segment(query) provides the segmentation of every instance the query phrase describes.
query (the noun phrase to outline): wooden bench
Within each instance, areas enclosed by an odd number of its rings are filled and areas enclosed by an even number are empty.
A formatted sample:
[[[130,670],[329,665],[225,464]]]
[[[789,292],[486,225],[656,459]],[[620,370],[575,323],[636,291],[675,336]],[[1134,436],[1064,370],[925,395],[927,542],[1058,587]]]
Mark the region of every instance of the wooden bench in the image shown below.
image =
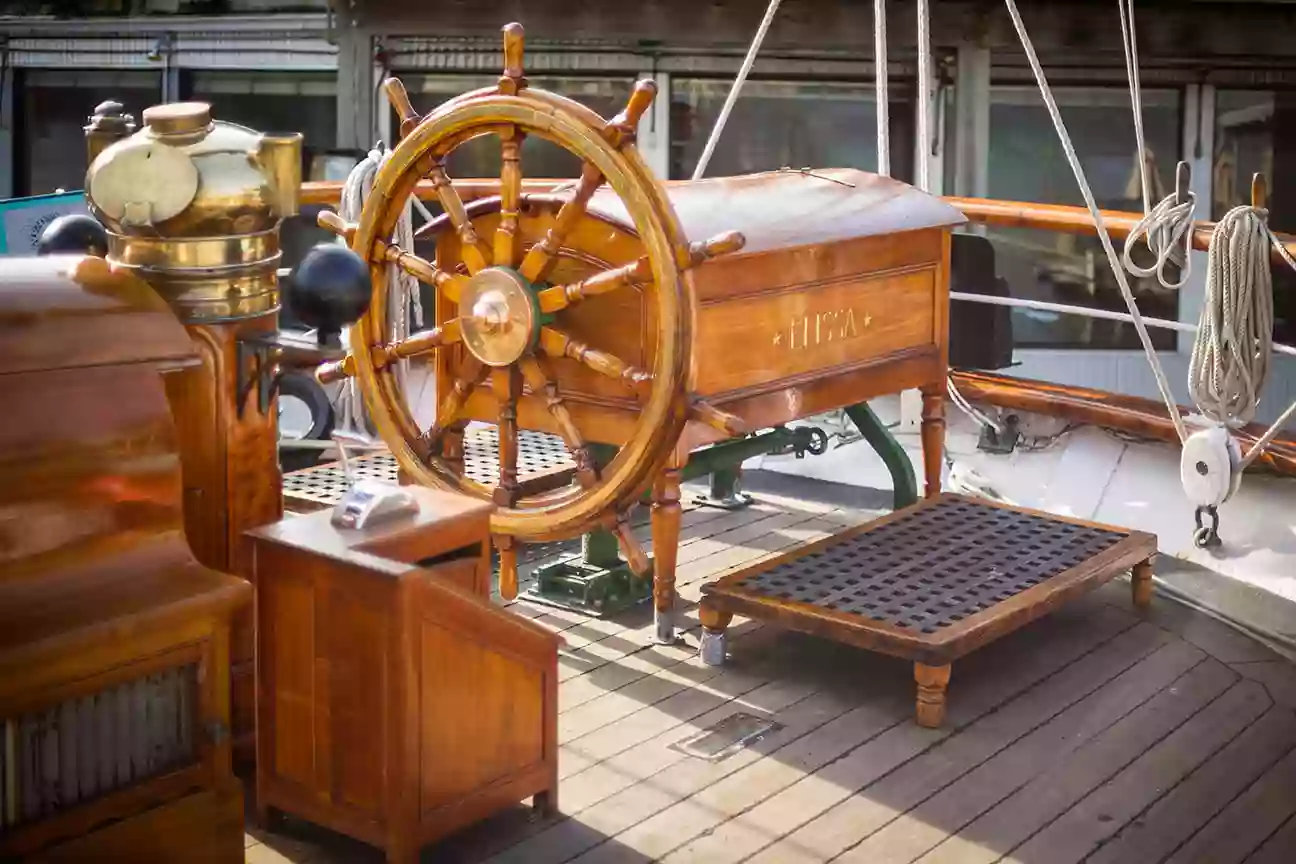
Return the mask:
[[[952,661],[1052,611],[1061,604],[1131,569],[1134,604],[1146,608],[1152,595],[1151,559],[1156,553],[1155,535],[945,493],[817,542],[729,574],[702,588],[703,660],[715,666],[724,661],[724,632],[735,613],[913,661],[918,688],[916,714],[918,725],[936,727],[942,722]]]

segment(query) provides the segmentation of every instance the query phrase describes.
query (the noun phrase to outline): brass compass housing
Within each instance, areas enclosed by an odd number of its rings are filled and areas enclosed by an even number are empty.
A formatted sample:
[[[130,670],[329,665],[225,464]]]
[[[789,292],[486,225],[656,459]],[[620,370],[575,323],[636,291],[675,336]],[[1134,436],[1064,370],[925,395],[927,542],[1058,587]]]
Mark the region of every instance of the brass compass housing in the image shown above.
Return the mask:
[[[534,347],[538,334],[540,313],[533,293],[527,281],[511,267],[491,267],[482,270],[466,282],[459,304],[469,313],[460,319],[463,342],[468,351],[485,365],[504,368],[516,362]]]

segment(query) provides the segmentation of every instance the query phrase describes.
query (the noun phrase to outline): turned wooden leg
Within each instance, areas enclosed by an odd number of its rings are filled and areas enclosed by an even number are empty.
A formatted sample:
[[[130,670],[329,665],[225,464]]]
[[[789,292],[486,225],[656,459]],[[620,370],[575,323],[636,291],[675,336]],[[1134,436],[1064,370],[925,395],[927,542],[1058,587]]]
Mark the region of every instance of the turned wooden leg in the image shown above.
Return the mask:
[[[945,424],[944,416],[945,382],[941,381],[939,385],[922,389],[921,439],[922,446],[925,486],[925,496],[930,498],[941,493],[941,481],[944,458]]]
[[[943,723],[946,707],[946,692],[951,672],[951,665],[931,666],[915,662],[915,679],[917,683],[916,720],[918,725],[927,728],[937,728]]]
[[[535,815],[539,817],[548,817],[554,815],[557,811],[556,795],[555,790],[545,790],[535,794],[532,798],[532,808]]]
[[[389,845],[385,853],[386,864],[420,864],[420,851],[418,847],[403,843],[399,845]]]
[[[517,543],[513,537],[505,535],[496,535],[493,540],[499,556],[499,590],[502,598],[509,601],[516,598],[519,586],[518,581],[518,568],[519,568]]]
[[[1131,585],[1133,604],[1140,610],[1147,610],[1150,606],[1153,594],[1153,573],[1152,560],[1148,559],[1137,564],[1133,568],[1131,574]]]
[[[284,820],[282,811],[275,808],[263,805],[258,801],[254,809],[256,827],[267,832],[275,832],[282,828]]]
[[[710,666],[721,666],[724,662],[726,651],[725,632],[732,620],[732,613],[714,608],[705,596],[699,607],[699,618],[703,628],[699,651],[704,664]]]
[[[682,512],[680,502],[681,471],[675,467],[668,467],[654,486],[651,520],[653,563],[653,591],[656,627],[655,638],[658,644],[675,644],[675,584],[678,549]]]

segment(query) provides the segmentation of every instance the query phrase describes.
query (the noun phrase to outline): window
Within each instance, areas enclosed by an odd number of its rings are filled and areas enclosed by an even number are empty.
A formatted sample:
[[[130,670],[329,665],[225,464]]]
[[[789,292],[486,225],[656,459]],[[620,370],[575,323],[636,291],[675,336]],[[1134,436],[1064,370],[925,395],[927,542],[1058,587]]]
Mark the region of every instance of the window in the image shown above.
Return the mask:
[[[214,119],[243,125],[257,132],[300,132],[303,136],[303,178],[309,178],[313,158],[335,148],[337,120],[336,78],[334,73],[261,72],[193,72],[189,80],[189,98],[211,104]],[[313,245],[334,239],[332,234],[318,227],[315,219],[321,207],[303,208],[302,214],[285,222],[281,231],[283,258],[280,266],[293,268]]]
[[[193,72],[187,89],[190,99],[211,103],[214,119],[240,124],[259,132],[298,132],[303,135],[304,175],[308,173],[312,157],[333,149],[337,133],[336,77],[334,73],[257,72]]]
[[[871,83],[748,81],[735,104],[707,168],[707,176],[724,176],[793,167],[851,167],[872,171],[877,167],[876,101]],[[671,179],[691,177],[732,85],[732,80],[675,78],[671,87]],[[906,180],[912,175],[912,102],[892,97],[890,109],[892,175]]]
[[[16,192],[20,195],[50,194],[57,189],[78,190],[83,188],[87,166],[84,126],[97,105],[108,100],[119,101],[140,124],[143,110],[161,101],[161,76],[153,71],[81,70],[26,70],[16,83],[15,92],[19,94],[21,126],[18,166],[15,175]]]
[[[1263,173],[1268,184],[1269,225],[1276,231],[1296,232],[1296,93],[1261,91],[1237,91],[1219,90],[1216,95],[1215,132],[1212,177],[1212,217],[1218,219],[1233,207],[1250,203],[1251,178],[1257,173]],[[1274,265],[1272,269],[1275,313],[1274,339],[1282,344],[1296,344],[1296,274],[1286,265]]]
[[[609,119],[624,109],[632,90],[635,79],[564,76],[529,76],[529,85],[567,97]],[[426,112],[448,100],[475,89],[494,85],[498,77],[458,75],[408,75],[401,78],[417,110]],[[581,172],[580,160],[557,145],[533,135],[525,140],[520,155],[523,174],[528,178],[576,178]],[[499,140],[491,134],[465,143],[456,149],[447,160],[447,173],[453,178],[499,177],[501,169]],[[399,129],[399,120],[393,116],[393,129]]]
[[[1033,87],[992,87],[987,195],[996,199],[1084,206],[1084,201],[1041,96]],[[997,273],[1006,280],[1014,297],[1120,311],[1127,309],[1098,237],[1035,230],[993,228],[986,232],[995,244]],[[1129,92],[1122,88],[1055,88],[1054,92],[1067,128],[1100,208],[1142,212],[1142,197]],[[1138,349],[1141,344],[1131,324],[1014,308],[1014,343],[1019,347]],[[1144,134],[1155,202],[1172,190],[1180,148],[1180,96],[1177,91],[1144,90]],[[1155,278],[1129,278],[1141,313],[1150,317],[1177,319],[1178,293],[1162,288]],[[1174,331],[1151,330],[1153,343],[1159,348],[1174,348]]]

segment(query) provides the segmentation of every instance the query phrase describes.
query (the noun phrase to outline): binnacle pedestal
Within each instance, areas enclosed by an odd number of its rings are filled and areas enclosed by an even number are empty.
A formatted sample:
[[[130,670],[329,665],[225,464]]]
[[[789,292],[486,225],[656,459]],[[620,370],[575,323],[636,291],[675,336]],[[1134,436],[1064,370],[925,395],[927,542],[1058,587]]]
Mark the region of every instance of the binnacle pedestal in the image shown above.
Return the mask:
[[[263,135],[241,126],[213,119],[209,104],[194,102],[153,106],[143,113],[143,127],[134,133],[115,102],[102,104],[86,128],[90,165],[86,178],[87,204],[109,233],[108,262],[143,279],[165,300],[191,336],[201,362],[166,376],[167,391],[178,430],[183,471],[185,532],[191,549],[204,566],[251,578],[243,531],[275,521],[282,515],[276,400],[278,365],[273,343],[279,306],[280,223],[297,212],[301,172],[301,135]],[[233,739],[240,762],[251,758],[253,747],[252,615],[250,609],[236,618],[232,643]]]

